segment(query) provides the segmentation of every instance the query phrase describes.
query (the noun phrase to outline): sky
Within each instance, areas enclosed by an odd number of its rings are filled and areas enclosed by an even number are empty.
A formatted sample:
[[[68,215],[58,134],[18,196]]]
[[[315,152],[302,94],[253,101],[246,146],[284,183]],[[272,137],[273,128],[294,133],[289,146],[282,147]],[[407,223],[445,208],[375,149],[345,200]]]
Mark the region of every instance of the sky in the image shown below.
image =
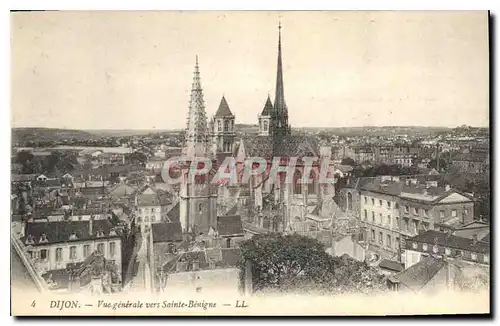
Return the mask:
[[[212,117],[224,95],[238,123],[255,124],[269,93],[274,101],[277,59],[278,23],[281,19],[285,98],[292,127],[412,126],[438,126],[455,127],[459,125],[489,126],[489,69],[488,12],[296,12],[187,12],[135,11],[97,12],[74,11],[70,12],[11,12],[11,127],[44,127],[78,129],[176,129],[185,128],[196,54],[198,56],[207,114]]]

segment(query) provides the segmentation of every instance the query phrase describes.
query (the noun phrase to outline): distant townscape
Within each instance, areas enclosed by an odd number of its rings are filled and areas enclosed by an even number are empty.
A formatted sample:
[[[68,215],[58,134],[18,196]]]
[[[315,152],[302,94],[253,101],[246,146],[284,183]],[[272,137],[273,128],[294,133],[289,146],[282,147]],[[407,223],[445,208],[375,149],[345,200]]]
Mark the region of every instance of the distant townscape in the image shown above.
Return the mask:
[[[16,287],[54,293],[89,293],[97,295],[142,292],[192,295],[221,292],[237,295],[260,293],[319,293],[328,294],[390,292],[436,293],[444,289],[474,291],[489,288],[490,241],[490,129],[464,126],[453,128],[419,127],[294,128],[290,125],[284,87],[280,25],[279,32],[275,98],[262,93],[262,107],[255,110],[256,124],[237,125],[231,107],[231,93],[221,97],[219,108],[205,109],[198,58],[193,58],[194,73],[185,130],[103,131],[38,128],[17,128],[12,130],[11,183],[11,226],[12,284]],[[253,173],[245,183],[239,173],[237,183],[211,183],[214,173],[227,157],[233,157],[237,166],[242,166],[247,158],[262,157],[269,165],[278,156],[284,168],[291,157],[298,159],[291,182],[285,182],[287,172],[281,172],[273,179],[267,169]],[[181,156],[188,163],[179,167],[180,184],[168,184],[164,177],[164,161]],[[207,156],[212,162],[212,171],[190,183],[187,177],[190,163]],[[321,172],[329,177],[330,183],[316,182]],[[307,160],[314,161],[311,169],[305,169]],[[309,183],[299,182],[304,178],[311,178]]]

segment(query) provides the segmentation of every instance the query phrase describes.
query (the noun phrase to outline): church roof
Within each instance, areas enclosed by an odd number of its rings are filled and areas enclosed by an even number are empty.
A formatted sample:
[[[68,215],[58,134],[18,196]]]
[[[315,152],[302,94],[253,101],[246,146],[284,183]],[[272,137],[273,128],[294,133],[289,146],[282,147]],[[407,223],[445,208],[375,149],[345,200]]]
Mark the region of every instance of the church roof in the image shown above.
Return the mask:
[[[261,115],[262,116],[268,116],[270,115],[273,108],[273,104],[272,103],[269,94],[268,97],[262,112]]]
[[[230,116],[230,117],[234,116],[231,111],[227,102],[224,96],[223,96],[220,103],[219,107],[215,115],[215,117],[226,117]]]
[[[270,136],[250,137],[243,139],[244,144],[245,154],[248,157],[262,157],[268,159],[272,159],[272,157],[315,157],[319,156],[319,147],[315,139],[301,135],[295,135],[293,136],[274,137]]]

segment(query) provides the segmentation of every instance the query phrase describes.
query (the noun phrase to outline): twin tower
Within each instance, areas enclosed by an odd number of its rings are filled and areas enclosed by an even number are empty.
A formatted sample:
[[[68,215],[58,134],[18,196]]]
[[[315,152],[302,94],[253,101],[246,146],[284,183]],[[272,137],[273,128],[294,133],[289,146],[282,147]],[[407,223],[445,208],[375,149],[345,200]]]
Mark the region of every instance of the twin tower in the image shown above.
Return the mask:
[[[231,110],[225,97],[223,95],[218,109],[208,125],[200,77],[198,61],[198,57],[196,57],[196,62],[191,93],[185,138],[184,154],[190,157],[202,157],[224,155],[229,155],[233,154],[236,135],[234,127],[235,125],[235,117]],[[259,136],[273,137],[287,136],[291,134],[291,130],[288,120],[288,111],[284,95],[281,42],[281,24],[279,30],[277,72],[275,101],[274,106],[269,96],[266,101],[263,109],[258,118],[259,122]]]

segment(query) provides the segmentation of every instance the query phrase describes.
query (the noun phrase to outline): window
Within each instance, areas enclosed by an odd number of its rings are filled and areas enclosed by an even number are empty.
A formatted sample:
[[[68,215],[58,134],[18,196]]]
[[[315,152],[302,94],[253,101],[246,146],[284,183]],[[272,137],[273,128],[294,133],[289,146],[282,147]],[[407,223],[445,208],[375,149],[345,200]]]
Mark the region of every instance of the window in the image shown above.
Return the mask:
[[[42,249],[40,252],[40,259],[45,260],[48,258],[48,253],[46,249]]]
[[[450,249],[449,248],[445,248],[445,255],[450,255],[451,253]]]
[[[364,196],[364,203],[367,204],[367,198],[368,197]]]
[[[72,259],[76,259],[76,246],[71,246],[70,249],[70,257],[68,258]]]
[[[436,245],[434,245],[433,247],[433,251],[436,255],[439,251],[439,247]]]
[[[456,209],[452,209],[451,214],[452,217],[456,217],[457,215],[457,210]]]
[[[201,213],[203,209],[203,205],[204,204],[200,203],[198,205],[198,211]]]
[[[381,212],[379,215],[379,224],[383,224],[383,216]]]
[[[424,216],[427,217],[428,217],[428,213],[429,213],[428,209],[424,209],[423,212],[424,212]]]
[[[218,131],[222,131],[222,123],[219,119],[218,122]]]
[[[371,232],[371,240],[374,241],[375,241],[375,230],[372,229]]]
[[[464,209],[463,215],[466,216],[468,215],[468,209]]]
[[[422,247],[423,250],[426,251],[428,250],[428,245],[427,244],[423,244]]]
[[[367,211],[365,208],[364,213],[364,219],[367,220]]]
[[[87,258],[90,254],[90,245],[84,245],[83,251],[84,257],[85,258]]]
[[[419,209],[415,207],[414,206],[413,213],[414,211],[414,215],[419,215]]]
[[[379,200],[379,205],[382,206],[383,205],[383,201],[381,200]]]
[[[265,120],[263,126],[264,124],[264,131],[268,131],[268,122],[266,121]]]
[[[397,202],[395,205],[396,209],[399,209],[399,204]]]
[[[375,214],[372,210],[372,223],[375,223]]]
[[[387,207],[390,208],[391,208],[391,202],[389,201],[387,201]]]
[[[224,130],[225,132],[229,131],[229,122],[230,121],[226,120],[224,122]]]
[[[412,247],[413,249],[417,249],[418,248],[418,244],[414,242],[413,244],[412,242]]]
[[[477,260],[477,254],[473,253],[471,253],[471,259],[473,260]]]
[[[383,233],[381,232],[379,232],[379,243],[383,245]]]
[[[103,243],[99,243],[97,246],[97,251],[102,254],[104,253],[104,245]]]
[[[387,223],[390,227],[391,225],[391,215],[388,215],[387,218]]]
[[[115,256],[116,252],[116,244],[115,242],[111,242],[110,244],[109,242],[109,253],[111,257]]]
[[[410,221],[406,220],[404,222],[404,231],[409,231],[409,222]]]
[[[445,212],[446,211],[442,210],[440,212],[440,218],[444,218],[445,216]]]
[[[302,176],[301,172],[297,170],[294,174],[294,194],[302,194],[301,180]],[[353,204],[349,204],[349,194],[351,197],[351,202],[352,200],[352,196],[349,192],[347,195],[347,206],[348,206]]]
[[[371,200],[372,202],[372,206],[376,205],[375,204],[375,201],[373,197]]]
[[[483,261],[486,263],[490,262],[489,261],[489,256],[485,255],[483,257]]]
[[[62,259],[62,248],[56,248],[56,261],[60,262]]]
[[[396,217],[396,228],[399,228],[400,226],[400,221],[398,217]]]
[[[392,240],[390,235],[387,235],[387,241],[386,245],[389,247],[392,247],[392,243],[391,240]]]
[[[404,212],[407,213],[409,212],[409,208],[406,204],[404,207]]]

